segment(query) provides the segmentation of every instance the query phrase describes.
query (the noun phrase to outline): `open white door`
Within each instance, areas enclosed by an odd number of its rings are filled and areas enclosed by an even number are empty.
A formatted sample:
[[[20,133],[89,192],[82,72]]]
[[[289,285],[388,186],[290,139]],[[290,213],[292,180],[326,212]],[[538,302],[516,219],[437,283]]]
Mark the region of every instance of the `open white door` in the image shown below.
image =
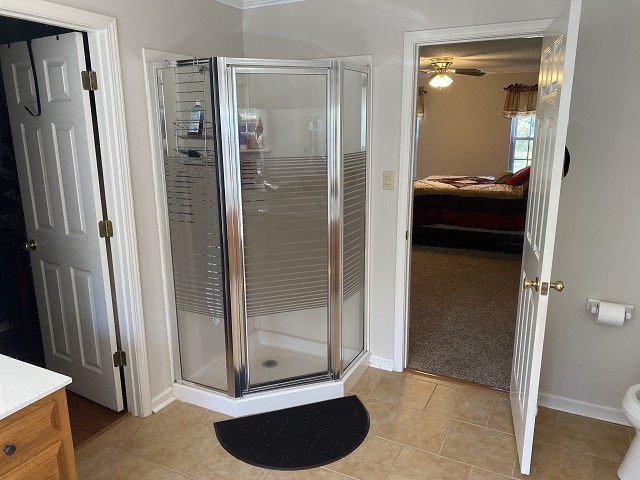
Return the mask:
[[[550,278],[552,263],[567,130],[581,5],[581,0],[572,0],[568,8],[553,22],[544,35],[539,80],[539,88],[535,135],[521,275],[522,288],[519,295],[518,316],[516,329],[510,397],[521,472],[527,475],[530,470],[540,374],[549,293],[550,289],[562,290],[563,286],[561,282],[552,283]]]
[[[113,366],[112,354],[117,350],[105,242],[99,238],[98,221],[102,219],[99,183],[89,93],[82,88],[81,71],[86,68],[82,35],[76,32],[62,35],[32,40],[33,61],[35,66],[41,106],[40,116],[33,116],[25,107],[37,114],[36,86],[27,45],[23,42],[0,46],[0,55],[17,162],[19,179],[28,236],[32,240],[30,253],[47,368],[71,377],[73,381],[69,389],[83,396],[117,411],[124,409],[119,369]]]

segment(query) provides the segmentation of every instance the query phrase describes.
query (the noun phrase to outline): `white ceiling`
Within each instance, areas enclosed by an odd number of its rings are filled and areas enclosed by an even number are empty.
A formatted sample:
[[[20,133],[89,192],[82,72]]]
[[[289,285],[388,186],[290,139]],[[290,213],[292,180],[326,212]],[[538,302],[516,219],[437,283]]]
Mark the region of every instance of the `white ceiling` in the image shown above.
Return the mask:
[[[504,73],[534,71],[539,69],[540,56],[541,52],[542,38],[521,38],[517,39],[495,40],[424,46],[420,48],[420,68],[430,67],[431,58],[444,57],[454,57],[452,68],[477,68],[489,73]]]
[[[294,3],[305,0],[214,0],[220,3],[240,9],[244,10],[245,9],[255,8],[273,5],[285,4],[290,3]]]

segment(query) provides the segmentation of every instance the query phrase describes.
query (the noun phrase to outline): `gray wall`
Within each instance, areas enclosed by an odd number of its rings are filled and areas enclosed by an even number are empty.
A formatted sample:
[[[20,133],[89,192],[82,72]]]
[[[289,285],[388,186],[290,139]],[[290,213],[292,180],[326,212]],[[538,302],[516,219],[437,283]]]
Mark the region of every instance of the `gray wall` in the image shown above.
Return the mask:
[[[172,385],[172,368],[170,364],[167,320],[163,302],[158,300],[164,296],[158,236],[158,220],[155,209],[150,138],[145,83],[145,69],[142,53],[143,48],[179,53],[191,56],[243,56],[241,12],[234,8],[209,0],[176,1],[172,0],[110,0],[106,2],[97,2],[90,0],[55,0],[59,3],[115,17],[117,22],[124,88],[126,120],[127,124],[135,214],[141,277],[146,339],[147,339],[152,397],[158,397]]]
[[[424,96],[425,116],[419,123],[419,132],[417,158],[417,178],[422,178],[432,175],[485,175],[496,176],[508,170],[511,128],[511,119],[502,116],[503,107],[506,93],[501,89],[512,83],[536,84],[538,77],[537,71],[526,73],[488,74],[482,77],[473,77],[458,75],[453,75],[454,82],[448,87],[440,89],[430,87],[426,79],[419,81],[428,91]]]
[[[541,391],[619,409],[625,389],[640,382],[640,310],[622,328],[596,324],[594,316],[586,312],[587,297],[633,304],[640,309],[640,253],[638,249],[640,230],[638,207],[640,203],[640,158],[638,152],[640,97],[637,86],[640,79],[640,66],[637,61],[640,42],[640,10],[636,0],[619,0],[612,2],[585,0],[582,14],[567,144],[572,156],[570,173],[563,181],[553,269],[553,279],[563,279],[567,287],[563,294],[550,296],[549,317],[543,359]],[[609,72],[611,82],[604,82],[601,72]],[[599,67],[594,71],[594,61]]]
[[[398,169],[403,33],[409,31],[555,17],[567,5],[565,0],[505,0],[430,2],[407,0],[401,3],[380,0],[309,0],[305,2],[241,11],[207,0],[172,1],[156,0],[93,2],[89,0],[59,0],[60,3],[114,16],[118,19],[137,226],[153,395],[158,395],[171,384],[167,335],[162,302],[156,302],[162,293],[157,226],[154,208],[147,120],[142,47],[195,55],[244,55],[259,57],[310,58],[373,54],[373,143],[372,160],[373,188],[371,228],[371,352],[381,360],[393,358],[395,274],[398,200],[396,191],[382,191],[381,171]],[[635,60],[640,39],[640,13],[634,0],[603,2],[584,0],[568,146],[572,152],[572,170],[563,183],[554,276],[564,280],[568,288],[560,295],[552,295],[543,363],[542,388],[544,392],[617,408],[625,388],[640,381],[639,315],[623,328],[597,326],[583,308],[588,295],[640,305],[640,289],[635,274],[640,262],[635,239],[640,233],[640,223],[635,214],[639,193],[635,179],[640,177],[640,162],[636,157],[637,124],[634,119],[640,103],[637,88],[640,68]]]
[[[640,44],[640,13],[634,0],[603,2],[584,0],[568,145],[572,152],[572,168],[563,185],[553,278],[563,279],[568,287],[564,293],[552,296],[543,362],[542,392],[618,408],[624,391],[631,384],[640,382],[640,314],[623,328],[597,326],[585,310],[586,297],[593,296],[640,305],[640,290],[637,279],[640,257],[636,247],[640,224],[636,212],[640,190],[637,186],[640,170],[637,148],[638,128],[635,119],[640,106],[637,84],[640,73],[637,49]],[[377,357],[391,360],[393,353],[395,273],[395,258],[398,201],[397,191],[382,191],[381,171],[398,169],[403,33],[409,31],[556,17],[568,2],[563,0],[546,0],[539,2],[496,0],[477,2],[466,0],[439,2],[371,0],[366,6],[359,0],[311,0],[300,3],[248,10],[243,15],[245,54],[249,56],[299,58],[373,54],[373,144],[372,159],[373,187],[371,229],[371,353]]]
[[[245,56],[256,57],[312,58],[373,54],[372,92],[372,147],[371,158],[372,188],[370,228],[371,247],[370,324],[370,350],[375,359],[390,363],[393,357],[395,275],[396,261],[396,241],[402,238],[397,232],[398,190],[382,190],[382,171],[397,170],[400,149],[401,95],[404,32],[410,31],[556,17],[562,10],[565,2],[561,0],[543,0],[535,3],[522,0],[492,0],[480,2],[469,0],[457,0],[442,2],[370,0],[365,3],[360,0],[308,0],[303,2],[246,10],[243,14]]]

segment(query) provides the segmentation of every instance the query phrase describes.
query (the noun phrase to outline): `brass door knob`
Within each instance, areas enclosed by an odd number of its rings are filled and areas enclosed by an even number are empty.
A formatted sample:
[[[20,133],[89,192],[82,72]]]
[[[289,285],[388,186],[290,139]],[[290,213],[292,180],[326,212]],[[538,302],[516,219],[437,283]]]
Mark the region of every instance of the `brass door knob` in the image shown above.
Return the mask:
[[[23,250],[27,251],[32,250],[37,250],[38,246],[37,242],[35,240],[31,239],[30,240],[22,245]]]
[[[535,280],[525,279],[523,285],[523,289],[535,288],[536,291],[538,291],[540,285],[539,281],[539,277],[536,277]]]
[[[550,287],[554,289],[559,292],[562,292],[564,289],[564,285],[563,281],[556,281],[550,283]]]

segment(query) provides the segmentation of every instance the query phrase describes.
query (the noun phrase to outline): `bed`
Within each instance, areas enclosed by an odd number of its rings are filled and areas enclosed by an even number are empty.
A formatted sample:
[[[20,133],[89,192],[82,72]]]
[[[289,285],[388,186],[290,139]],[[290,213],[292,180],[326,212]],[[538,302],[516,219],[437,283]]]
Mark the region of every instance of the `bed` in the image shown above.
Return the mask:
[[[414,197],[413,220],[414,239],[422,240],[435,237],[458,238],[474,241],[483,241],[503,243],[522,243],[526,217],[528,177],[528,171],[515,178],[514,184],[495,183],[495,177],[485,176],[432,176],[414,181]]]

